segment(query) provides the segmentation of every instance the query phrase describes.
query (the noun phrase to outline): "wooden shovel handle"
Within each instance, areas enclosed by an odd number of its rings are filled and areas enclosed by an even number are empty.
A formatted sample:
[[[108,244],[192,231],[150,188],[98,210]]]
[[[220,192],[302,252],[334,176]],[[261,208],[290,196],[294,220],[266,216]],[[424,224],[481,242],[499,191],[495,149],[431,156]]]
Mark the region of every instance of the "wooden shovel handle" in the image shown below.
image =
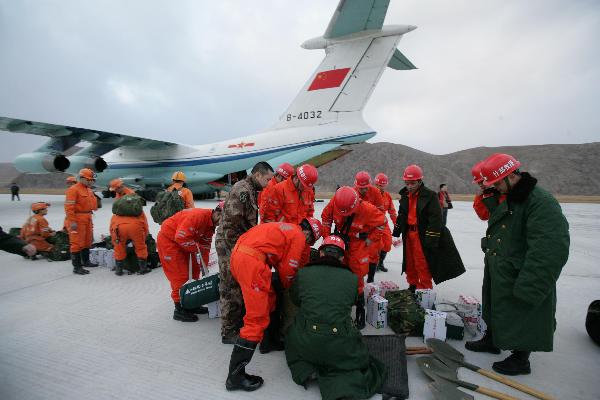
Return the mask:
[[[490,397],[502,400],[521,400],[504,393],[495,391],[491,389],[485,388],[480,386],[475,390],[476,392],[484,394]]]
[[[478,369],[477,372],[489,378],[502,383],[506,385],[510,386],[520,391],[531,395],[537,398],[544,400],[556,400],[549,395],[544,393],[525,385],[490,371],[482,369]]]

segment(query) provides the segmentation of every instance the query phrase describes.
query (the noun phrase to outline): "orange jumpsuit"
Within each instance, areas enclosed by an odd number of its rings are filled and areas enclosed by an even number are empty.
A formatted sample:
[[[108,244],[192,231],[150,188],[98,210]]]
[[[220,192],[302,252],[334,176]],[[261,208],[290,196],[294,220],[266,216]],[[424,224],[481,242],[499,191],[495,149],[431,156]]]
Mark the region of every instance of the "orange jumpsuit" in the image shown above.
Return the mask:
[[[272,178],[264,189],[258,193],[258,199],[259,211],[260,219],[261,223],[268,222],[275,222],[275,217],[273,214],[274,209],[268,210],[268,205],[267,203],[273,189],[278,183],[275,178]],[[266,212],[269,211],[269,213]]]
[[[370,203],[361,200],[352,220],[352,224],[347,234],[349,238],[348,246],[346,251],[345,264],[349,266],[353,273],[359,277],[359,285],[358,290],[362,295],[364,286],[364,276],[368,273],[371,248],[372,245],[379,249],[384,228],[385,220],[385,216],[380,210]],[[333,201],[330,201],[324,209],[322,213],[323,233],[322,237],[326,237],[330,235],[333,222],[335,222],[337,230],[342,229],[344,222],[351,216],[346,217],[342,216],[335,208]],[[369,242],[362,238],[366,235]]]
[[[290,287],[297,271],[302,253],[307,242],[300,226],[286,223],[266,223],[255,226],[240,236],[231,254],[231,273],[241,287],[246,313],[243,319],[244,324],[240,331],[240,337],[253,342],[260,342],[263,337],[264,330],[269,326],[270,313],[275,309],[276,294],[271,285],[271,266],[275,267],[279,275],[282,286],[286,289]]]
[[[386,208],[385,210],[383,197],[379,189],[369,184],[367,191],[365,195],[361,195],[357,187],[354,188],[359,194],[362,200],[371,203],[385,214]],[[377,264],[379,260],[379,254],[383,247],[382,241],[375,246],[370,246],[369,259],[370,257],[369,263],[373,264]],[[383,241],[383,235],[382,238]]]
[[[67,220],[69,225],[68,229],[71,253],[77,253],[84,249],[90,248],[93,240],[93,228],[92,217],[93,211],[97,210],[97,200],[92,190],[83,184],[78,182],[66,190],[66,198],[64,206]],[[77,223],[77,228],[72,230],[71,226],[72,223]]]
[[[146,238],[149,232],[148,222],[145,213],[143,212],[138,216],[125,216],[113,215],[110,224],[110,232],[114,250],[114,260],[121,261],[126,258],[127,243],[130,239],[133,243],[137,258],[147,260],[148,252],[146,242]],[[126,193],[122,194],[117,194],[117,199],[135,192],[127,187]]]
[[[135,191],[132,189],[124,186],[123,193],[115,193],[115,198],[118,199],[124,196],[132,194],[135,194]]]
[[[406,273],[408,285],[414,285],[418,289],[432,289],[432,280],[427,261],[423,252],[420,240],[418,228],[415,229],[408,229],[406,237],[406,248],[404,253],[406,258]],[[417,206],[418,192],[409,194],[407,224],[411,226],[417,227]]]
[[[174,302],[180,302],[179,289],[189,280],[189,260],[191,254],[200,252],[205,265],[208,265],[209,254],[215,227],[212,220],[212,209],[193,208],[180,211],[163,222],[157,238],[157,248],[163,271],[170,283],[172,291],[171,296]],[[192,279],[198,279],[200,267],[197,262],[195,257],[191,257],[192,263]]]
[[[392,224],[396,224],[397,213],[391,196],[389,192],[385,191],[382,193],[384,214],[389,213]],[[390,228],[386,218],[385,228],[382,237],[382,251],[387,252],[391,251],[392,241],[392,232]]]
[[[174,183],[165,190],[170,191],[176,190],[182,198],[184,202],[184,205],[185,209],[195,208],[194,200],[193,197],[193,193],[189,189],[184,187],[180,184],[178,183]]]
[[[51,252],[54,246],[45,239],[52,236],[53,230],[49,228],[48,221],[41,215],[35,214],[28,218],[27,222],[23,226],[21,232],[21,236],[27,243],[35,246],[38,252]]]

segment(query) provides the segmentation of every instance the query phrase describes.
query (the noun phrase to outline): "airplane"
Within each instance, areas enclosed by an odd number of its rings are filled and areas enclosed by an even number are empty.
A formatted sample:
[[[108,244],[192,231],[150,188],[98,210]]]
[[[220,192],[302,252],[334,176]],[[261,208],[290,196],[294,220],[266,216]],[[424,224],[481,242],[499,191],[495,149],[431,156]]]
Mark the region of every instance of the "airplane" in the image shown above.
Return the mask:
[[[65,172],[75,174],[82,168],[90,168],[98,173],[97,185],[107,185],[110,180],[119,177],[127,184],[141,190],[142,195],[150,200],[171,181],[173,171],[183,171],[187,177],[187,185],[195,195],[213,193],[218,190],[227,190],[232,176],[243,177],[250,168],[259,161],[266,161],[275,167],[283,162],[298,164],[344,145],[364,142],[377,134],[363,119],[362,111],[386,67],[398,70],[408,70],[417,68],[396,48],[403,35],[417,28],[411,25],[383,25],[390,0],[340,0],[323,35],[306,41],[301,46],[306,49],[325,49],[325,57],[308,79],[291,104],[270,129],[250,136],[201,145],[189,145],[83,128],[17,119],[0,117],[0,130],[49,137],[48,141],[33,152],[19,155],[13,163],[20,172],[40,173]],[[81,142],[89,142],[88,147],[74,147]]]

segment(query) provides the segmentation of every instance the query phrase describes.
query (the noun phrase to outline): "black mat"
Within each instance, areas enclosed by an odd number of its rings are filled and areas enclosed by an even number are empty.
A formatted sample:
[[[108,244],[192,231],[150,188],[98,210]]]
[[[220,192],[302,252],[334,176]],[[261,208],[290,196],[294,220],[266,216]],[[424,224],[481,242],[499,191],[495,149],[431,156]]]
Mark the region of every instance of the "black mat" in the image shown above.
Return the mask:
[[[371,354],[385,364],[388,369],[388,378],[382,389],[382,393],[402,399],[406,399],[409,395],[405,340],[405,336],[399,335],[363,335],[363,340]]]

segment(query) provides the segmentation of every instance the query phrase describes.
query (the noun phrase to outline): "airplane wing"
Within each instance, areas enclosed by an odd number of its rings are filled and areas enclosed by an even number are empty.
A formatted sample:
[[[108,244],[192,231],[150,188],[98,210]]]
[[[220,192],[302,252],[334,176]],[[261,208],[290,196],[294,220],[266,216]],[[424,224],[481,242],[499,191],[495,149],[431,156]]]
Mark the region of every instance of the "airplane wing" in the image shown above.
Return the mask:
[[[384,20],[389,4],[389,0],[341,0],[323,36],[326,40],[366,30],[381,29],[383,25]]]

